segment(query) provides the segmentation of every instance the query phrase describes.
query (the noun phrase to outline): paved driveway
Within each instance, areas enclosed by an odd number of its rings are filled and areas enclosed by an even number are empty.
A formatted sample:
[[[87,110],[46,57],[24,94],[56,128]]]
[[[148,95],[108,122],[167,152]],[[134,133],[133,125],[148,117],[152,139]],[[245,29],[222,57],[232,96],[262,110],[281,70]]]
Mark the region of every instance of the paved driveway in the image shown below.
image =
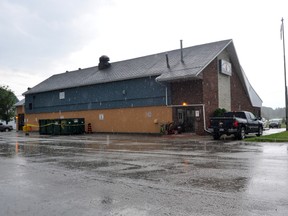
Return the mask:
[[[35,134],[28,136],[14,132],[0,133],[0,215],[105,215],[109,216],[132,215],[256,215],[288,215],[288,154],[287,143],[278,144],[274,143],[257,144],[230,140],[215,142],[209,137],[200,140],[192,136],[169,136],[165,137],[149,136],[105,135],[71,136],[46,137]]]

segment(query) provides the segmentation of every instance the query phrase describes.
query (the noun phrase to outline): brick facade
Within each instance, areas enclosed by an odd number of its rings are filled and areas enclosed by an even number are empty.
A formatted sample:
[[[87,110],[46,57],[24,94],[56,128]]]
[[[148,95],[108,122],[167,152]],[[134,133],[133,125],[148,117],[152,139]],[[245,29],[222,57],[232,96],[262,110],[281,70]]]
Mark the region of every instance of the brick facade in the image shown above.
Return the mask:
[[[193,109],[194,111],[199,113],[199,117],[195,116],[194,121],[194,130],[196,134],[205,134],[205,130],[209,125],[209,119],[217,108],[224,108],[219,106],[219,87],[218,78],[219,74],[218,69],[218,58],[216,58],[203,70],[201,75],[202,79],[198,79],[179,82],[175,82],[171,84],[172,99],[172,103],[175,107],[173,110],[173,121],[177,122],[178,118],[177,114],[177,110],[184,102],[189,105],[187,107],[183,106],[182,108],[187,109]],[[230,102],[231,100],[231,110],[226,110],[229,111],[245,110],[251,112],[258,116],[260,112],[261,108],[253,107],[247,94],[241,81],[237,73],[234,72],[228,81],[230,80],[230,85],[226,85],[231,88],[226,90],[231,94]]]
[[[206,113],[206,117],[210,117],[213,113],[218,107],[219,105],[218,100],[219,102],[218,95],[218,66],[217,59],[215,59],[206,67],[202,73],[203,73],[203,99],[205,106]]]
[[[182,105],[183,103],[184,102],[188,104],[202,104],[203,102],[203,97],[202,80],[198,79],[200,80],[194,80],[179,82],[173,83],[171,84],[172,100],[172,105]]]
[[[261,108],[259,107],[253,107],[250,101],[249,96],[245,90],[243,85],[240,80],[238,74],[234,73],[232,73],[231,80],[231,111],[236,111],[243,110],[252,112],[255,116],[260,116],[261,114]],[[234,67],[233,70],[235,71]]]

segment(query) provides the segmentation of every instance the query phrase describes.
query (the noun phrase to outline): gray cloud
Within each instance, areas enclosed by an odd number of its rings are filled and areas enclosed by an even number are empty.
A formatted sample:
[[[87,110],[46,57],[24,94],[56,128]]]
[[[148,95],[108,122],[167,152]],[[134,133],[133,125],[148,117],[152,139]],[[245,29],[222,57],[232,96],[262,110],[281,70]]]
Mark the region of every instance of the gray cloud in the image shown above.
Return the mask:
[[[102,6],[102,1],[81,1],[76,0],[62,1],[51,0],[47,1],[25,0],[26,1],[7,0],[0,3],[1,12],[0,19],[1,50],[5,52],[0,52],[0,64],[4,64],[12,67],[16,63],[25,68],[41,68],[41,64],[50,60],[59,58],[65,54],[79,49],[86,42],[94,35],[88,33],[95,30],[92,25],[87,26],[85,22],[94,22],[93,17]]]

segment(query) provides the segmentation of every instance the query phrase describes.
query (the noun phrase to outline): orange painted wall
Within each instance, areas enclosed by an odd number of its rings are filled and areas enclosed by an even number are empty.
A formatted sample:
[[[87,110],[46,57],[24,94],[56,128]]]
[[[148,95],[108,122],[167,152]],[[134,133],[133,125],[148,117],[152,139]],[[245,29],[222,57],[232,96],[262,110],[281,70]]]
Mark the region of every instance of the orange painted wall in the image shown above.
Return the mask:
[[[24,114],[24,106],[17,106],[16,109],[16,113],[19,114]]]
[[[92,132],[98,132],[141,133],[159,133],[161,123],[166,123],[172,121],[172,107],[160,106],[162,107],[150,107],[128,108],[119,109],[101,110],[94,110],[84,111],[70,112],[48,113],[30,114],[26,114],[25,118],[27,124],[32,125],[32,130],[37,132],[38,128],[38,121],[41,119],[48,119],[71,118],[85,118],[86,130],[87,132],[87,124],[91,123],[92,128]]]

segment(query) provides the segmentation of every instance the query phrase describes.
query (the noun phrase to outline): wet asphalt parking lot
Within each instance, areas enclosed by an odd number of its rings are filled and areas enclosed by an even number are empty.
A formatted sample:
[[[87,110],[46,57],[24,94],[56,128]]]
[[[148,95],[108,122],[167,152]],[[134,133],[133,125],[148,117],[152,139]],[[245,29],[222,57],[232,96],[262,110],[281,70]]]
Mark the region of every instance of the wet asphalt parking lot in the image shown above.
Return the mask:
[[[135,135],[112,135],[98,134],[74,136],[41,136],[35,133],[26,136],[22,132],[0,132],[0,215],[6,216],[59,215],[103,215],[107,216],[194,215],[288,215],[288,143],[250,143],[231,139],[214,142],[211,137],[196,138],[192,135],[164,136],[166,137]]]

